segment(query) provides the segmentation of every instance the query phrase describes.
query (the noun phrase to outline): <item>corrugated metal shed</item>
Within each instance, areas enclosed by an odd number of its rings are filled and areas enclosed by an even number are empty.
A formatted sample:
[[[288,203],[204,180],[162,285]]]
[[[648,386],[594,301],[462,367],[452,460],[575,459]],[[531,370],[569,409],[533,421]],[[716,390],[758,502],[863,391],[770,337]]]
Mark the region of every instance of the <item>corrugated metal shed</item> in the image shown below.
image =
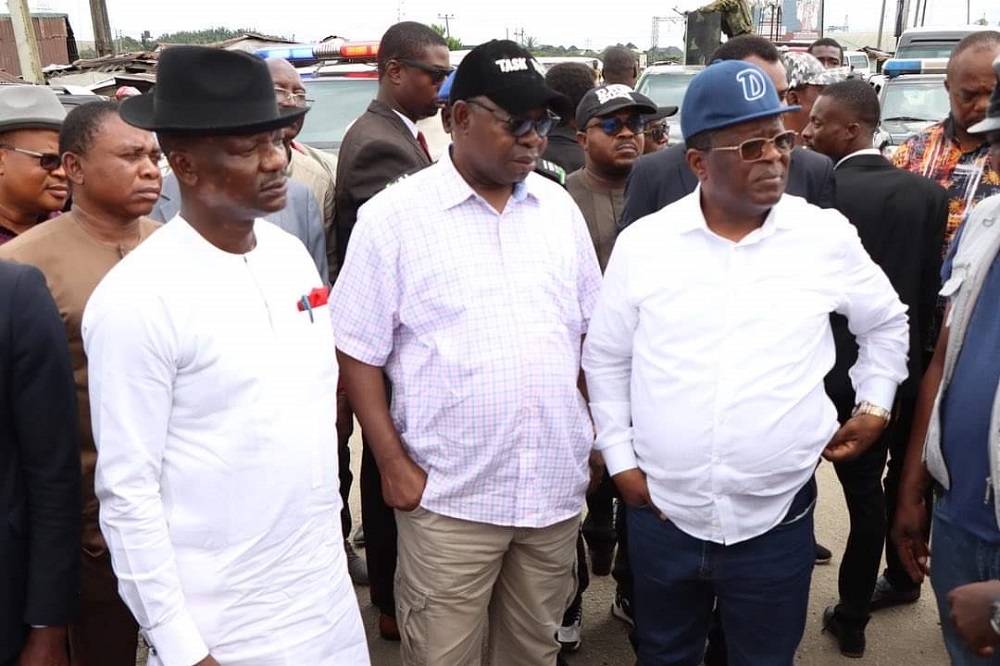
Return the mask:
[[[78,57],[74,38],[67,14],[46,14],[36,13],[32,15],[42,68],[54,64],[67,65]],[[21,72],[10,14],[0,14],[0,70],[15,76],[20,76]]]

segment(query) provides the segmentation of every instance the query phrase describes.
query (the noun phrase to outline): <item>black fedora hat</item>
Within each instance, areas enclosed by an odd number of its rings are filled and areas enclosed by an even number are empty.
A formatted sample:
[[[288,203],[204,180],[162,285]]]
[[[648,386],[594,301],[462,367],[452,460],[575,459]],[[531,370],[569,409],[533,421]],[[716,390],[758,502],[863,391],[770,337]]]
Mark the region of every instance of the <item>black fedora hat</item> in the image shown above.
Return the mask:
[[[266,63],[258,57],[250,54],[200,46],[180,46],[166,49],[158,59],[156,85],[152,92],[127,99],[121,103],[120,114],[124,121],[134,126],[153,131],[192,134],[242,134],[269,131],[288,126],[305,115],[309,108],[282,108],[277,105],[273,82]]]

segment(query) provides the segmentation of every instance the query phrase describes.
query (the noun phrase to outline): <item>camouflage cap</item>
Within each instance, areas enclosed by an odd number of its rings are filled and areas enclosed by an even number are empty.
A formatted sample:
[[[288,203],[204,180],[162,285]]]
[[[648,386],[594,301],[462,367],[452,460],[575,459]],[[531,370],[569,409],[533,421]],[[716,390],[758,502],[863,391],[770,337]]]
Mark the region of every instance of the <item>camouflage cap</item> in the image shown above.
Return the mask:
[[[846,74],[843,68],[825,69],[821,62],[811,54],[802,52],[787,52],[782,55],[782,61],[787,73],[789,88],[794,89],[807,85],[825,86],[845,80]]]

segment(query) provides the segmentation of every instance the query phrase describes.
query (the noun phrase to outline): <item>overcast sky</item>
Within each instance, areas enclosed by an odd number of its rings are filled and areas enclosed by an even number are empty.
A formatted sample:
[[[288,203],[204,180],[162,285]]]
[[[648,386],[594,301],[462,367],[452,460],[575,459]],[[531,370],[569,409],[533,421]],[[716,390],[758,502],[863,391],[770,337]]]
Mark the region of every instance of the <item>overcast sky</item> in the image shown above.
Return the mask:
[[[378,39],[385,28],[400,19],[445,24],[440,15],[453,15],[449,20],[452,34],[469,44],[497,37],[513,37],[522,30],[540,43],[600,49],[609,44],[632,42],[645,49],[650,46],[653,15],[678,16],[672,9],[687,10],[696,8],[710,0],[635,0],[623,3],[610,2],[590,3],[575,1],[504,0],[499,3],[452,0],[291,0],[269,3],[240,0],[107,0],[113,36],[121,33],[137,38],[147,29],[155,36],[169,32],[222,26],[232,28],[244,27],[308,42],[332,34],[358,39]],[[879,19],[880,0],[826,0],[824,24],[842,25],[846,14],[851,31],[876,31]],[[32,9],[68,13],[78,40],[93,39],[88,0],[28,0]],[[965,23],[964,0],[928,0],[926,26]],[[970,0],[972,21],[985,15],[992,25],[1000,23],[1000,3],[995,0]],[[678,41],[682,26],[665,22],[660,25],[660,46]],[[891,34],[896,0],[886,0],[886,33]]]

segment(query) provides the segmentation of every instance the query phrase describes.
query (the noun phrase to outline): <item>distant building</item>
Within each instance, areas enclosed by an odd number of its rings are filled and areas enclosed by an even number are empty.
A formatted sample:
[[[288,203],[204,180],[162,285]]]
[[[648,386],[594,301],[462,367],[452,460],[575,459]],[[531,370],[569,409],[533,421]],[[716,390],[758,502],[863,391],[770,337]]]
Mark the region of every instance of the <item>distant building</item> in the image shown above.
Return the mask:
[[[60,13],[33,13],[32,17],[42,68],[52,65],[67,65],[79,58],[78,49],[68,15]],[[22,76],[10,14],[0,14],[0,71],[15,77]]]

